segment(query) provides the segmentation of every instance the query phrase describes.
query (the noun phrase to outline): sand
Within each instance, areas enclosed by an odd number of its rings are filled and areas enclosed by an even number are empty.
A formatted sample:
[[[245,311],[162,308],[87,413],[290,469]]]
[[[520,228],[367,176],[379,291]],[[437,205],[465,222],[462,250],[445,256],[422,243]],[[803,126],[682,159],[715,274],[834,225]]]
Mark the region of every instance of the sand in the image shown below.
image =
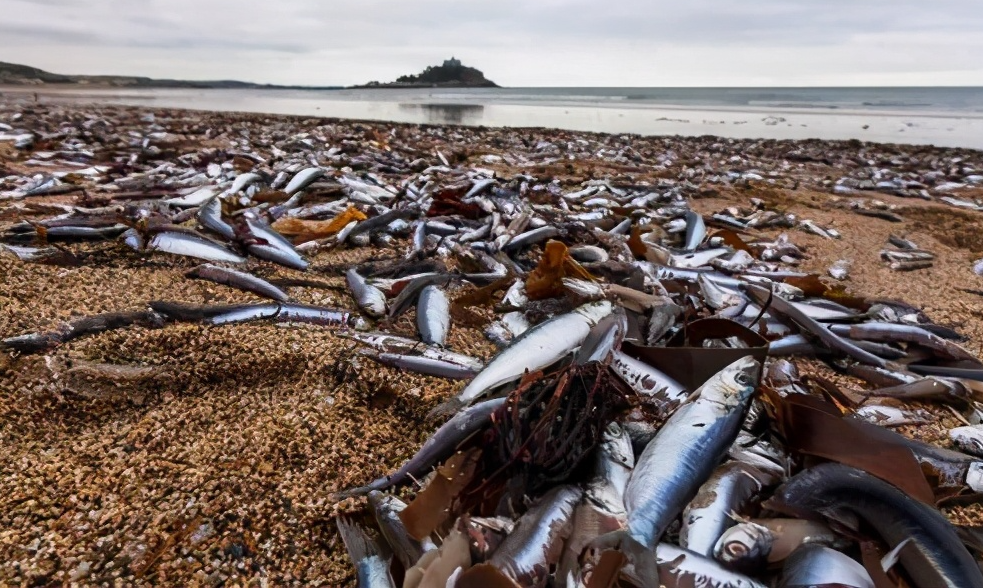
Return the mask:
[[[45,355],[0,357],[0,584],[212,584],[216,585],[353,584],[351,565],[333,527],[333,515],[362,507],[354,498],[337,506],[328,499],[333,491],[373,479],[403,463],[432,432],[423,415],[461,385],[404,373],[352,358],[352,344],[323,327],[254,324],[225,327],[174,325],[158,330],[124,329],[74,341]],[[906,221],[898,224],[862,216],[838,206],[846,200],[810,187],[757,187],[714,189],[694,201],[694,208],[707,214],[757,197],[843,233],[840,241],[794,231],[792,240],[808,249],[803,268],[822,274],[838,258],[853,261],[849,290],[862,295],[902,299],[921,307],[935,321],[968,335],[967,350],[983,353],[983,298],[957,288],[983,288],[983,279],[971,273],[972,261],[983,256],[980,213],[959,211],[941,204],[872,193],[863,194],[898,206]],[[0,338],[52,327],[75,316],[145,307],[146,301],[163,299],[194,303],[260,301],[249,294],[182,276],[197,261],[163,255],[144,257],[112,241],[67,246],[86,258],[83,267],[68,268],[26,263],[0,254]],[[317,269],[399,252],[356,249],[319,253],[308,275],[332,284],[333,289],[289,288],[289,295],[300,302],[355,309],[338,274]],[[890,233],[905,235],[939,256],[933,268],[907,273],[890,272],[877,256]],[[604,173],[644,180],[646,173],[620,170],[599,158],[562,166],[514,169],[499,162],[499,172],[558,175],[567,186]],[[489,130],[489,142],[479,145],[451,129],[432,127],[424,134],[446,151],[472,160],[496,150]],[[453,349],[486,357],[493,351],[478,329],[455,325],[450,336]],[[86,377],[85,361],[148,367],[125,382]],[[932,408],[939,422],[906,432],[947,446],[944,430],[959,423],[946,409]],[[14,210],[0,201],[0,231],[18,219],[50,217],[51,211]],[[301,274],[252,258],[246,269],[264,277],[296,277]],[[358,127],[410,135],[420,128],[364,122]],[[255,125],[278,122],[302,127],[307,123],[297,119],[241,116]],[[972,508],[951,513],[961,522],[983,520]],[[409,335],[413,334],[412,311],[392,328]],[[33,204],[74,199],[74,195],[26,199]],[[835,172],[817,163],[807,172],[818,177]],[[23,162],[0,160],[9,170],[25,170]]]

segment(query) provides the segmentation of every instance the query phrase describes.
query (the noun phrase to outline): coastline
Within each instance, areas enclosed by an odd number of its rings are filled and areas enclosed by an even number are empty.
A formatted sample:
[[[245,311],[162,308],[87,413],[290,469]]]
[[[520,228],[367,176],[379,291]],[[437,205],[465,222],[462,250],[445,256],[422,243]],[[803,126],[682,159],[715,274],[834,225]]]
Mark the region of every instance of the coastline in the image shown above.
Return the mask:
[[[137,584],[245,582],[351,584],[351,566],[329,520],[362,506],[356,500],[331,504],[330,492],[380,476],[408,458],[432,431],[425,414],[460,385],[354,361],[351,343],[325,329],[256,323],[222,329],[186,324],[162,330],[133,328],[103,333],[58,347],[46,357],[0,354],[0,430],[5,444],[0,490],[0,583],[132,582]],[[970,268],[983,255],[982,214],[947,205],[941,198],[981,199],[983,188],[966,180],[983,169],[983,151],[853,142],[627,136],[542,128],[512,129],[339,120],[323,116],[258,114],[15,100],[0,96],[0,122],[38,132],[39,147],[19,153],[0,140],[0,192],[20,193],[34,175],[112,165],[99,179],[69,178],[79,190],[53,195],[0,197],[0,232],[23,220],[37,221],[64,212],[66,205],[113,206],[131,203],[113,196],[168,189],[183,175],[211,183],[209,164],[274,172],[315,161],[335,175],[345,169],[372,174],[393,187],[416,179],[425,170],[442,183],[441,167],[491,170],[502,179],[574,192],[593,179],[624,188],[677,193],[706,217],[759,198],[772,207],[838,230],[843,239],[830,239],[798,229],[765,228],[759,234],[772,239],[785,232],[808,253],[799,269],[824,275],[832,260],[851,259],[850,292],[903,300],[968,336],[967,349],[983,346],[983,317],[978,296],[959,290],[983,287]],[[0,253],[0,338],[51,328],[78,315],[143,308],[150,299],[212,304],[259,301],[252,295],[183,277],[197,262],[188,258],[136,254],[114,239],[60,245],[84,261],[78,268],[30,264]],[[298,301],[355,310],[344,287],[343,268],[375,257],[404,255],[405,241],[392,247],[330,248],[312,256],[313,269],[305,274],[253,259],[247,268],[269,279],[309,278],[326,283],[326,288],[290,287],[289,294]],[[87,396],[67,389],[93,384],[59,379],[57,369],[66,361],[139,365],[152,370],[146,380]],[[897,233],[938,254],[934,268],[908,273],[891,272],[877,256],[889,235]],[[943,406],[914,403],[934,416],[930,425],[901,427],[906,435],[948,447],[947,429],[960,423]],[[486,358],[494,351],[479,327],[455,323],[449,343],[453,350]],[[878,201],[904,220],[895,222],[857,214],[850,203]],[[85,146],[66,156],[57,137],[60,128],[85,128]],[[806,370],[858,390],[864,383],[832,372],[819,362],[805,362]],[[946,508],[953,522],[980,524],[983,511],[979,506]],[[413,337],[416,327],[408,315],[393,324],[393,331]],[[942,189],[959,179],[962,189]],[[898,180],[895,189],[875,183]]]
[[[43,100],[76,103],[103,103],[209,111],[244,112],[411,123],[450,124],[496,127],[546,127],[573,131],[693,136],[710,135],[732,138],[851,140],[960,147],[983,149],[983,112],[943,112],[927,110],[812,108],[788,106],[702,106],[602,99],[566,100],[540,97],[532,101],[514,89],[503,88],[491,93],[458,88],[431,88],[412,91],[400,88],[360,90],[212,90],[50,87],[41,90],[0,86],[0,93],[16,96],[30,96],[36,93]]]

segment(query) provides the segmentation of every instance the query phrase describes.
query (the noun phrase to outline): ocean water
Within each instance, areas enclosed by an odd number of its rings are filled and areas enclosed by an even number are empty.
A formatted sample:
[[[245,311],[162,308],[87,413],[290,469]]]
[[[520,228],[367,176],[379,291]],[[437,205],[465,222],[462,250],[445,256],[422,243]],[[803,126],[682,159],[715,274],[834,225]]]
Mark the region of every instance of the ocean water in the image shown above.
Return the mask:
[[[124,89],[107,88],[42,90],[42,100],[105,103],[228,111],[240,111],[428,124],[483,125],[493,127],[547,127],[570,130],[651,135],[713,135],[738,138],[864,140],[983,149],[983,87],[882,87],[878,88],[554,88],[267,90]]]

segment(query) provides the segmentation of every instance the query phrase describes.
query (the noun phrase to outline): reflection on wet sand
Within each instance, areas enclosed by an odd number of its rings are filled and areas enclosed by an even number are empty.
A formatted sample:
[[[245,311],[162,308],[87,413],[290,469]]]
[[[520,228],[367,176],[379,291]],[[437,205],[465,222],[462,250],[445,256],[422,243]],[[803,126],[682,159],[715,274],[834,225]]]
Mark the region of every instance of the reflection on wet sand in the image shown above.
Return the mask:
[[[425,122],[433,124],[477,124],[482,117],[484,110],[484,105],[464,104],[424,104],[400,103],[398,108],[402,111],[422,112],[425,117]]]

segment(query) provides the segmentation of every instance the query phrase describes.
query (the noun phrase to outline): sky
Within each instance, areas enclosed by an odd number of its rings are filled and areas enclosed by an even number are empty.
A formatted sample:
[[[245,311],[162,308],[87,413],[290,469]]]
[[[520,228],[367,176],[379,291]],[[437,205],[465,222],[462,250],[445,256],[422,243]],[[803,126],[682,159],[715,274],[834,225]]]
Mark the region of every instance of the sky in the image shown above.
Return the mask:
[[[135,75],[184,79],[230,79],[288,85],[354,85],[374,80],[390,81],[455,56],[503,86],[800,86],[983,85],[983,14],[979,0],[245,0],[0,0],[0,60],[28,65],[63,74]]]

